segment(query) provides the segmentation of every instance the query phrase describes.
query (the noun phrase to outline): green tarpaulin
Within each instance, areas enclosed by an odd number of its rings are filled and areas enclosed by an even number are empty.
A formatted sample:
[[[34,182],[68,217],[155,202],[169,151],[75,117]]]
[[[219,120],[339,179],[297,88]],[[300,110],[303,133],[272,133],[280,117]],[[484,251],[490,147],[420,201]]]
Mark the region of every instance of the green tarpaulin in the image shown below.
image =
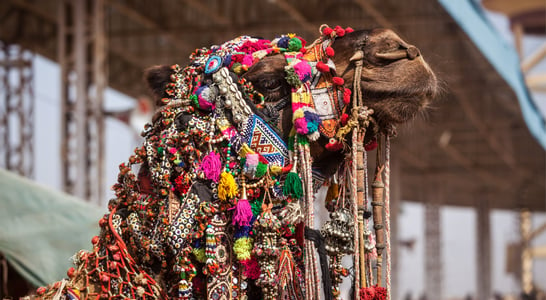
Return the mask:
[[[36,286],[42,286],[59,280],[66,276],[67,269],[72,266],[71,257],[78,251],[82,249],[91,249],[91,238],[99,233],[98,221],[104,214],[106,210],[76,198],[41,185],[0,168],[0,251],[8,261],[23,277]]]

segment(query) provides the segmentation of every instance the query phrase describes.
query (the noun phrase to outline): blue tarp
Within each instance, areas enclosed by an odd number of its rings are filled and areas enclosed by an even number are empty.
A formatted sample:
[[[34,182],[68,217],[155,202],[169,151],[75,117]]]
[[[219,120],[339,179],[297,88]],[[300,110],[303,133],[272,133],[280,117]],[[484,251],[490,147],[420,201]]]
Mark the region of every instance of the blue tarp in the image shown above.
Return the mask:
[[[35,286],[42,286],[59,280],[66,276],[66,272],[72,265],[70,258],[78,251],[82,249],[91,249],[91,238],[99,233],[98,221],[105,213],[104,209],[63,193],[53,190],[0,168],[0,251],[19,274]]]
[[[483,10],[475,0],[439,0],[439,2],[465,32],[500,75],[512,89],[517,97],[525,121],[531,133],[543,148],[546,149],[546,125],[544,117],[534,103],[525,83],[520,67],[519,57],[515,49],[505,41],[493,27],[486,17]]]

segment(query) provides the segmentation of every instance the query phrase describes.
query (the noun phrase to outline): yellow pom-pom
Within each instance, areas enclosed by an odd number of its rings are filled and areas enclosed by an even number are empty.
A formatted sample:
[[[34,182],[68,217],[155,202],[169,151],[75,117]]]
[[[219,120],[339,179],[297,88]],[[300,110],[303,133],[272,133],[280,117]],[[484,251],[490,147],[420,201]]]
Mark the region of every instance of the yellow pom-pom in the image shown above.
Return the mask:
[[[273,165],[269,167],[270,171],[273,175],[278,175],[282,172],[282,168],[281,166]]]
[[[242,64],[240,63],[235,63],[232,67],[232,71],[237,74],[239,75],[243,73],[243,71]]]
[[[252,154],[256,153],[246,144],[243,144],[240,149],[239,152],[239,156],[242,157],[246,157],[247,154]]]
[[[293,114],[293,120],[299,119],[300,118],[304,118],[304,111],[303,109],[300,109],[296,110]]]
[[[247,237],[243,237],[236,240],[233,246],[234,253],[235,253],[238,260],[240,261],[249,260],[251,257],[251,253],[253,246],[252,241],[253,243],[252,238]]]
[[[193,253],[195,257],[198,262],[203,263],[206,261],[205,249],[203,248],[194,248],[193,250],[192,248],[192,253]]]
[[[236,183],[231,173],[225,172],[225,171],[220,175],[220,179],[218,189],[218,196],[220,200],[225,201],[238,195],[238,188]]]

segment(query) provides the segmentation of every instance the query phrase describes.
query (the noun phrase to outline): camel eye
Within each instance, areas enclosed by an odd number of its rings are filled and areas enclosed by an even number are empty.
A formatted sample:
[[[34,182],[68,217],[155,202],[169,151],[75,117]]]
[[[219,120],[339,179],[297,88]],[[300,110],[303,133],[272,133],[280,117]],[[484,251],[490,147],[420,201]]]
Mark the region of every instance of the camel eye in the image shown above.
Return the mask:
[[[390,40],[386,42],[384,46],[386,52],[387,51],[391,51],[398,50],[401,46],[400,44],[394,41]]]
[[[280,80],[278,79],[265,79],[260,81],[260,85],[262,88],[271,92],[274,91],[276,91],[281,88],[282,84]]]

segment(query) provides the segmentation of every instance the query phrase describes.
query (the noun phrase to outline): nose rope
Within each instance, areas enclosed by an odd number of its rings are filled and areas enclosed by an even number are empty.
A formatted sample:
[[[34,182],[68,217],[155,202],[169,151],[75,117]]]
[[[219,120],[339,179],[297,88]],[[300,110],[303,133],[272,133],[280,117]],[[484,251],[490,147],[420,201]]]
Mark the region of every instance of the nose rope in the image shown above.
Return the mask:
[[[355,72],[353,80],[353,109],[357,109],[356,108],[363,105],[362,100],[362,92],[360,87],[361,77],[363,62],[363,57],[364,55],[362,50],[357,50],[357,51],[350,60],[354,62],[355,64]]]

